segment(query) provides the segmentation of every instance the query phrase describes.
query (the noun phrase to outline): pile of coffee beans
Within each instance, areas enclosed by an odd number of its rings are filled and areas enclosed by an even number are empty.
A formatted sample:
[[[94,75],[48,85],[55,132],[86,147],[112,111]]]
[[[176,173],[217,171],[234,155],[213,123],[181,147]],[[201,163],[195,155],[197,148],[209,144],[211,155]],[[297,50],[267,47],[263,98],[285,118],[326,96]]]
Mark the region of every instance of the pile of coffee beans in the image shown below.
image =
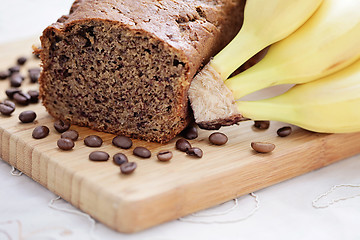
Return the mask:
[[[8,79],[10,88],[5,91],[8,99],[0,103],[0,114],[10,116],[15,110],[16,104],[24,106],[33,103],[39,102],[39,90],[31,90],[27,92],[23,92],[20,88],[26,77],[20,73],[21,67],[27,63],[27,57],[19,57],[16,62],[16,65],[0,72],[0,80]],[[193,123],[183,130],[180,135],[184,138],[178,139],[175,144],[176,149],[190,156],[198,158],[202,158],[204,153],[200,148],[192,146],[188,140],[193,140],[199,137],[198,128]],[[62,135],[57,141],[58,148],[64,151],[72,150],[75,146],[75,141],[79,140],[79,133],[75,130],[70,130],[71,126],[69,122],[57,119],[54,123],[54,129]],[[119,152],[113,155],[113,163],[120,167],[121,174],[129,174],[134,172],[137,167],[137,162],[130,162],[124,153]],[[121,149],[131,149],[133,146],[133,141],[128,137],[119,135],[112,138],[112,145]],[[224,133],[218,132],[212,132],[208,138],[209,144],[216,146],[220,146],[224,145],[228,142],[228,138]],[[268,142],[252,142],[251,146],[253,150],[259,153],[270,153],[275,149],[275,145]],[[100,136],[94,135],[89,135],[83,139],[85,146],[93,148],[100,148],[103,144],[103,140]],[[152,154],[150,150],[142,146],[136,146],[131,153],[135,156],[144,159],[151,158]],[[33,139],[41,139],[47,137],[51,130],[46,126],[37,126],[32,133]],[[34,111],[28,110],[20,113],[18,117],[22,123],[30,123],[34,122],[37,116]],[[107,152],[101,151],[94,151],[89,154],[89,160],[94,161],[108,161],[110,156]],[[41,68],[29,68],[27,77],[31,83],[37,83],[40,75]],[[157,156],[158,161],[167,162],[173,158],[173,153],[169,150],[165,150],[158,151]],[[277,129],[277,136],[282,137],[289,136],[292,132],[290,125]],[[270,121],[255,121],[253,127],[260,130],[265,130],[270,128]]]

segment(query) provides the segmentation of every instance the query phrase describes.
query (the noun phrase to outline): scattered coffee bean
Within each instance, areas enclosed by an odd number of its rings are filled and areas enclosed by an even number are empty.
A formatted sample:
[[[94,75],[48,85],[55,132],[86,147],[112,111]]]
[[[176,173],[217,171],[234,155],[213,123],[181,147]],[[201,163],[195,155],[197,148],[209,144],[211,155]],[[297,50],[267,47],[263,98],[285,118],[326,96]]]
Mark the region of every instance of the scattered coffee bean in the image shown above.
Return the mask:
[[[199,148],[195,147],[193,147],[189,149],[186,151],[186,155],[187,154],[191,156],[195,156],[199,158],[201,158],[203,155],[203,151]]]
[[[26,57],[22,56],[23,57],[19,57],[17,60],[17,63],[20,65],[24,65],[26,63],[27,59]]]
[[[292,132],[292,128],[289,126],[284,126],[286,127],[279,128],[277,131],[277,135],[280,137],[285,137],[291,134]]]
[[[18,65],[11,67],[8,69],[12,75],[14,73],[20,72],[20,66]]]
[[[75,141],[78,139],[79,135],[77,131],[75,130],[69,130],[67,131],[66,131],[61,134],[61,138],[67,138],[72,140]]]
[[[114,146],[119,147],[123,149],[128,149],[132,147],[132,143],[133,144],[131,139],[125,136],[117,136],[113,138],[112,143]]]
[[[9,99],[13,99],[14,94],[20,92],[21,90],[17,88],[9,88],[11,89],[7,89],[5,92]]]
[[[9,116],[10,115],[14,112],[15,108],[15,104],[12,101],[6,100],[2,103],[0,103],[0,112],[1,114]]]
[[[255,121],[254,123],[254,127],[258,129],[268,129],[270,125],[270,121]]]
[[[69,150],[73,149],[75,145],[73,141],[74,140],[72,140],[68,138],[61,138],[57,141],[57,145],[60,149],[68,151]]]
[[[3,102],[10,106],[14,108],[16,107],[15,103],[14,102],[9,100],[6,100]]]
[[[28,70],[29,76],[31,82],[34,83],[38,82],[38,80],[40,76],[41,69],[39,68],[32,68]]]
[[[190,140],[195,139],[198,137],[198,131],[196,127],[194,126],[190,126],[186,127],[182,132],[181,135],[185,138]]]
[[[225,134],[218,132],[214,132],[216,133],[212,133],[209,137],[209,140],[212,144],[217,145],[223,145],[227,143],[228,139],[228,138]]]
[[[103,141],[99,136],[95,135],[89,135],[91,136],[87,136],[84,140],[84,144],[89,147],[100,147],[102,145]]]
[[[40,139],[44,138],[48,136],[50,131],[48,127],[46,126],[39,126],[35,128],[32,133],[32,137],[35,139]]]
[[[35,120],[37,116],[35,112],[30,110],[26,111],[24,111],[19,114],[19,120],[23,123],[30,123],[34,121]]]
[[[25,93],[24,93],[20,91],[21,92],[18,92],[13,95],[13,99],[14,99],[16,103],[23,105],[28,105],[30,101],[31,98],[29,94]]]
[[[19,73],[15,73],[11,75],[10,78],[10,86],[12,87],[16,87],[14,88],[20,87],[24,79],[24,77]]]
[[[165,161],[163,162],[171,160],[173,156],[172,152],[167,150],[162,150],[164,151],[160,151],[157,155],[158,160],[161,161]]]
[[[95,151],[91,153],[90,152],[89,158],[90,160],[95,161],[107,161],[109,158],[110,157],[108,153],[101,151]]]
[[[176,149],[180,150],[181,151],[185,152],[189,149],[191,148],[191,144],[186,140],[184,139],[180,139],[176,141]]]
[[[0,80],[4,80],[8,78],[9,76],[10,78],[11,72],[8,70],[3,70],[5,71],[0,71]]]
[[[117,165],[121,165],[128,162],[128,159],[126,155],[122,153],[118,153],[114,155],[113,158],[113,162]]]
[[[151,157],[151,153],[147,148],[143,147],[137,147],[133,150],[133,154],[139,157],[144,158],[149,158]]]
[[[120,169],[123,174],[129,174],[133,172],[135,172],[133,171],[137,168],[137,164],[134,162],[128,162],[126,163],[125,163],[121,165],[120,164]]]
[[[66,121],[60,120],[60,119],[54,122],[54,127],[56,130],[57,131],[60,133],[62,133],[68,130],[69,130],[70,126],[70,123]]]
[[[37,103],[39,100],[39,91],[35,90],[31,90],[29,91],[28,92],[29,96],[30,94],[30,102],[33,103]]]
[[[263,153],[267,153],[271,152],[275,149],[275,145],[271,143],[265,142],[253,142],[252,141],[251,146],[256,152]]]

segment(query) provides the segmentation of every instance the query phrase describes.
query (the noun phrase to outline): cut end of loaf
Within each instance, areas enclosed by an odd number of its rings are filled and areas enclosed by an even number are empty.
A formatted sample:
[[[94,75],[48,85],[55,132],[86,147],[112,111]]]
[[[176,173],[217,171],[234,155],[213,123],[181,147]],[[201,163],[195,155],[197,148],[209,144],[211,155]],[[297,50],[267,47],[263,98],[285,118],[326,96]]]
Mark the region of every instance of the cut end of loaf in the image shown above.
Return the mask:
[[[63,26],[54,25],[47,28],[43,33],[41,54],[43,70],[40,80],[40,92],[44,105],[50,114],[57,118],[70,121],[75,124],[87,126],[96,130],[143,139],[150,141],[167,142],[177,135],[189,122],[186,92],[189,86],[188,65],[185,58],[165,43],[149,35],[145,32],[130,30],[118,24],[107,21],[97,21],[93,19]]]
[[[197,74],[190,85],[189,93],[189,98],[193,112],[194,112],[195,122],[202,128],[211,130],[218,129],[222,126],[227,126],[232,125],[240,121],[245,119],[237,109],[234,98],[230,90],[225,85],[218,72],[209,63]]]

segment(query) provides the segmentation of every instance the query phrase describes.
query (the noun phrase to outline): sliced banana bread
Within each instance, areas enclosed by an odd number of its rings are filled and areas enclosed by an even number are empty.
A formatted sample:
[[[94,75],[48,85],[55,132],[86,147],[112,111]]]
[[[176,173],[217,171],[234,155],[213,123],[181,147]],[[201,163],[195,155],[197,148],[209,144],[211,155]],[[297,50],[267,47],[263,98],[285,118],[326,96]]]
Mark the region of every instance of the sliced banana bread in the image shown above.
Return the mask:
[[[177,135],[191,121],[191,114],[189,110],[187,93],[191,80],[201,65],[228,43],[240,29],[243,17],[244,0],[138,0],[76,0],[73,5],[69,14],[62,17],[55,23],[45,29],[41,38],[42,49],[39,50],[43,68],[39,81],[41,99],[48,112],[54,117],[97,130],[157,142],[167,142]]]

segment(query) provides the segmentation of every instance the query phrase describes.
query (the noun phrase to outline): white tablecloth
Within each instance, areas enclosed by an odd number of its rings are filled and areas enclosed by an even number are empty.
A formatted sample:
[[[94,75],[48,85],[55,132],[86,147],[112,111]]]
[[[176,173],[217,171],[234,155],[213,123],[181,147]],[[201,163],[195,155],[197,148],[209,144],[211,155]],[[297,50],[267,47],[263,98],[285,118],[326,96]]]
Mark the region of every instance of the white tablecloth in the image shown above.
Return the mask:
[[[245,220],[232,223],[212,223],[204,224],[184,222],[177,220],[134,234],[120,234],[97,222],[93,232],[91,222],[86,216],[74,214],[77,210],[69,204],[62,200],[53,201],[52,207],[66,209],[67,211],[57,210],[49,206],[50,201],[58,197],[26,176],[14,176],[10,173],[12,167],[0,159],[0,240],[17,239],[25,240],[74,239],[145,239],[149,240],[162,239],[174,240],[187,239],[204,239],[208,240],[231,239],[325,239],[329,240],[348,239],[360,239],[360,197],[356,197],[334,203],[326,208],[319,209],[313,207],[312,202],[320,195],[331,189],[334,185],[345,184],[360,185],[360,156],[358,155],[321,169],[256,192],[260,202],[258,210],[251,216]],[[68,11],[72,0],[0,0],[0,44],[37,34],[46,26]],[[253,197],[248,195],[239,198],[237,207],[225,215],[206,217],[188,217],[187,220],[227,222],[246,217],[255,208],[256,203]],[[340,198],[360,195],[360,187],[340,187],[326,197],[317,202],[318,205]],[[214,214],[222,212],[233,207],[235,203],[231,201],[204,212],[208,214]]]

